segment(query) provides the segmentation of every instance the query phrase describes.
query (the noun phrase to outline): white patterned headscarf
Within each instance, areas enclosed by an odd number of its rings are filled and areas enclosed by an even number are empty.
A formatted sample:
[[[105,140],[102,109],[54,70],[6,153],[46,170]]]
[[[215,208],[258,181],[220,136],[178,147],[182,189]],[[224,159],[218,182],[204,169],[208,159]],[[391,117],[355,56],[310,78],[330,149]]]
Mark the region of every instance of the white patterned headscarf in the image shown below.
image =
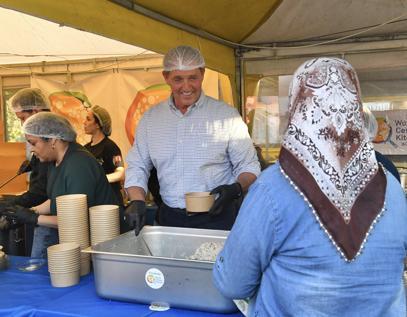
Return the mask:
[[[305,62],[295,73],[290,87],[289,100],[289,121],[282,145],[286,153],[299,163],[300,169],[305,171],[296,174],[310,174],[309,183],[314,183],[319,195],[327,199],[325,205],[332,206],[331,215],[325,215],[327,220],[335,213],[340,215],[345,228],[351,221],[358,198],[378,172],[379,168],[376,160],[373,146],[369,141],[369,136],[364,124],[359,84],[356,73],[350,64],[344,60],[333,58],[319,58]],[[339,235],[344,235],[333,224],[331,229]],[[326,207],[321,207],[316,212],[327,213]],[[319,198],[310,192],[309,196],[313,196],[314,201],[319,201]],[[368,233],[366,228],[362,228],[359,235]]]

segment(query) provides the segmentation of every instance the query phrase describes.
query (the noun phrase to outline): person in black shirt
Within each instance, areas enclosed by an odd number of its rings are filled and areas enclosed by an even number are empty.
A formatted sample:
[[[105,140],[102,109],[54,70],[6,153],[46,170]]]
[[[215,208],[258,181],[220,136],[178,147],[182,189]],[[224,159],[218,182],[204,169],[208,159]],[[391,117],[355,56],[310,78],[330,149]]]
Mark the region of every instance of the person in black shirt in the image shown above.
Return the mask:
[[[117,198],[121,205],[120,207],[123,207],[123,197],[121,191],[121,183],[124,179],[124,170],[122,156],[120,148],[109,137],[112,131],[112,123],[111,118],[107,110],[102,107],[95,105],[89,109],[84,124],[85,133],[91,135],[91,142],[85,144],[85,148],[92,153],[104,170],[107,178]],[[122,232],[126,231],[123,219],[124,216],[121,214],[120,220]],[[121,212],[122,213],[123,208],[120,208]]]
[[[38,205],[47,200],[46,188],[47,182],[48,163],[41,163],[35,155],[30,155],[30,165],[32,170],[29,179],[29,190],[21,195],[15,196],[11,199],[13,203],[24,207],[30,207]],[[45,96],[40,89],[34,88],[27,88],[18,91],[11,99],[11,109],[15,114],[22,124],[31,116],[39,112],[46,111],[50,111],[49,104]],[[30,152],[30,147],[27,143],[27,152]]]
[[[29,183],[28,190],[20,195],[3,197],[0,209],[4,204],[11,205],[17,205],[28,208],[39,205],[48,199],[46,191],[47,184],[48,162],[40,162],[38,158],[34,155],[30,155],[29,159],[30,163],[31,171],[29,178]],[[10,108],[15,114],[22,124],[31,116],[39,112],[51,111],[47,99],[40,89],[34,88],[26,88],[18,91],[11,99]],[[7,253],[13,255],[30,255],[31,251],[33,236],[33,226],[27,225],[12,229],[0,231],[0,243],[4,246]],[[30,153],[30,146],[27,142],[27,153]],[[18,241],[21,244],[13,243]]]

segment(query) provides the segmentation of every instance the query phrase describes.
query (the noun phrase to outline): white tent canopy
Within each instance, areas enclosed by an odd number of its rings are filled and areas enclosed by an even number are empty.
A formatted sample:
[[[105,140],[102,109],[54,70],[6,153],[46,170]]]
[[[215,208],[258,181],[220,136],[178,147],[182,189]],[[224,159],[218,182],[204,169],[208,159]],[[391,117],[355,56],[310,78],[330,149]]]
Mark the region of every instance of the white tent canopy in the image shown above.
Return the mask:
[[[183,0],[86,0],[57,1],[51,0],[28,0],[24,1],[0,0],[0,5],[100,34],[162,53],[177,45],[186,44],[199,47],[205,57],[208,67],[228,75],[234,84],[237,91],[236,96],[245,95],[248,81],[253,82],[255,77],[267,76],[271,74],[289,74],[306,58],[313,56],[330,55],[346,57],[359,71],[379,62],[381,67],[390,68],[404,67],[407,42],[407,0],[276,0],[227,0],[209,1],[193,1],[187,3]]]
[[[244,44],[253,44],[258,45],[262,43],[284,45],[310,41],[320,42],[337,39],[350,35],[354,38],[359,38],[386,36],[389,40],[395,35],[406,35],[407,29],[407,2],[402,0],[313,0],[283,0],[270,17],[254,32],[243,41]]]
[[[65,61],[72,60],[100,58],[116,56],[134,56],[146,54],[152,54],[152,52],[139,47],[127,44],[91,33],[64,26],[12,10],[0,8],[0,19],[1,23],[0,34],[1,41],[0,48],[0,65],[11,64],[25,64],[42,62]]]
[[[242,42],[246,45],[253,45],[259,48],[244,53],[243,57],[246,62],[247,74],[271,75],[276,74],[290,74],[305,60],[313,56],[319,56],[326,55],[343,57],[349,61],[360,71],[373,68],[380,69],[389,69],[407,66],[407,1],[391,0],[384,1],[376,0],[363,1],[353,0],[315,0],[311,1],[301,0],[284,0],[270,17],[253,33]]]

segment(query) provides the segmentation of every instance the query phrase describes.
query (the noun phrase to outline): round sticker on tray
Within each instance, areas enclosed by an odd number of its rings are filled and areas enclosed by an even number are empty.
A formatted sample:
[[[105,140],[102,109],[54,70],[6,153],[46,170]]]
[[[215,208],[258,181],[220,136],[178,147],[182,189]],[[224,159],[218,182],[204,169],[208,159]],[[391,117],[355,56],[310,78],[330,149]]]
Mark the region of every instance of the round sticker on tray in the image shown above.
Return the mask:
[[[164,285],[165,281],[164,275],[163,274],[160,270],[155,268],[152,268],[148,270],[145,275],[145,280],[148,286],[154,289],[158,289],[162,287]]]

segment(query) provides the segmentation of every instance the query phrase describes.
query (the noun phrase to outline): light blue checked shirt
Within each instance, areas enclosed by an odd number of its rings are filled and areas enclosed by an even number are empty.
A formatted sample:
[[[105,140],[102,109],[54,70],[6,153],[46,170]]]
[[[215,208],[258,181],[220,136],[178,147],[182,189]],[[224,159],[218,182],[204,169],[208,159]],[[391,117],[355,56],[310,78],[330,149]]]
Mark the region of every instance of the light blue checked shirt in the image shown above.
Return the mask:
[[[243,121],[237,110],[222,102],[209,97],[202,93],[198,101],[183,114],[175,107],[172,97],[147,111],[138,124],[135,141],[127,156],[127,166],[125,184],[125,189],[134,186],[142,187],[147,193],[147,183],[152,166],[156,166],[160,189],[160,193],[165,204],[174,208],[185,208],[184,193],[194,191],[209,191],[220,185],[234,183],[242,172],[248,172],[258,176],[260,172],[260,167],[255,150],[246,125]]]

